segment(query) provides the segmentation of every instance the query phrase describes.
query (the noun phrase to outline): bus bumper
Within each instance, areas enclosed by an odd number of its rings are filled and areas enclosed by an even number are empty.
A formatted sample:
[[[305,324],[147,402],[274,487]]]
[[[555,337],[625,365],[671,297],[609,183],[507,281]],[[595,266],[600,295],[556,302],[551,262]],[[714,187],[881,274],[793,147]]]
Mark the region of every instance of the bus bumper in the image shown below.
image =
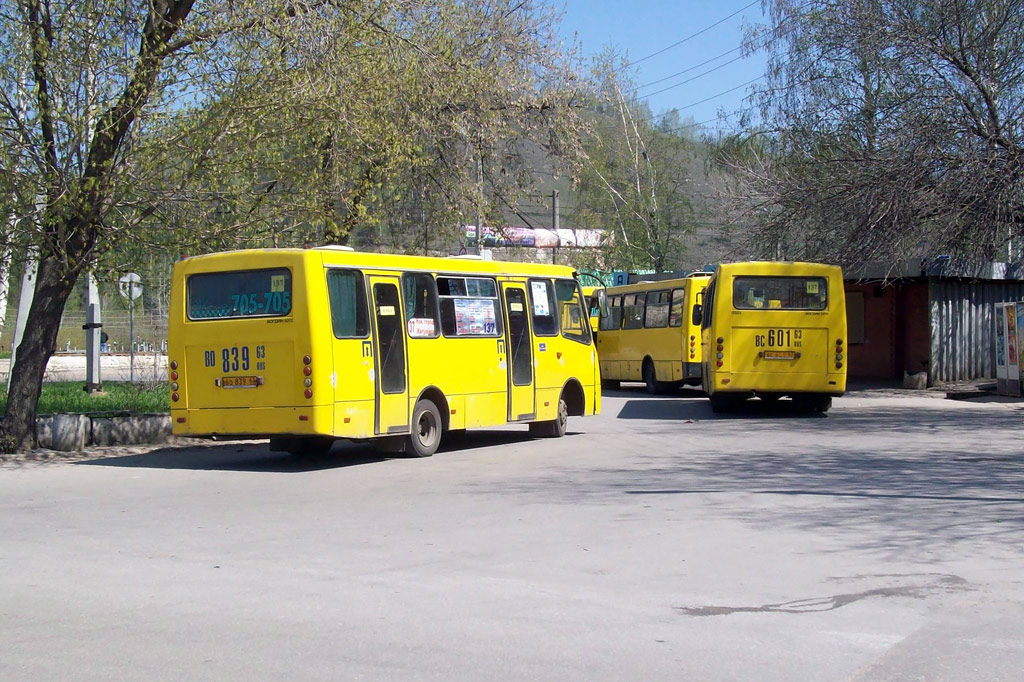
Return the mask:
[[[823,394],[838,398],[846,393],[846,374],[804,374],[800,373],[788,374],[773,374],[736,372],[725,374],[714,374],[715,384],[712,388],[712,393],[724,393],[753,395],[764,394],[788,395],[795,394]]]
[[[172,433],[177,436],[241,436],[264,437],[283,434],[304,435],[333,435],[334,405],[294,407],[171,409]]]

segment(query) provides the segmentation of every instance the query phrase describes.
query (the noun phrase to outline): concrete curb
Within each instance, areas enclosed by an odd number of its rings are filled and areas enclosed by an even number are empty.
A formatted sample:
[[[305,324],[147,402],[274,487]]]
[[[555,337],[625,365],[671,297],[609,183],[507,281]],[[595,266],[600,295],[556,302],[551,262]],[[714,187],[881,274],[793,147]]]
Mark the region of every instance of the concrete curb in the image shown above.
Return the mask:
[[[37,417],[36,424],[37,447],[67,452],[83,450],[86,446],[99,446],[166,443],[170,441],[172,434],[170,414],[90,415],[61,413]]]

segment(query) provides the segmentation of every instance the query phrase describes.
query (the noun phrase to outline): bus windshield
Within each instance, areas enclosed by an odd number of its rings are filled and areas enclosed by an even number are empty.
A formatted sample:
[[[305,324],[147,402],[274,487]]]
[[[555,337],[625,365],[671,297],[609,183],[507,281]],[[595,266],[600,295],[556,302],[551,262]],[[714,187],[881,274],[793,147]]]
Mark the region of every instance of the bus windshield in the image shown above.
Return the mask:
[[[736,276],[733,281],[733,307],[738,310],[771,309],[821,311],[827,309],[827,280],[822,277],[780,276]]]

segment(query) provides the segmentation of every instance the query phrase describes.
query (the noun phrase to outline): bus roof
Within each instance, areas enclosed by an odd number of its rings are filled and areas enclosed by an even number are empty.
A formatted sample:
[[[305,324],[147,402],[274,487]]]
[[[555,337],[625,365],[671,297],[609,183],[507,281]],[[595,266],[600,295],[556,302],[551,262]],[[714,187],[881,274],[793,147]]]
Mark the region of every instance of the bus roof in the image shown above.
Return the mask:
[[[307,249],[293,248],[274,248],[248,249],[213,253],[189,257],[186,262],[204,270],[220,261],[237,261],[241,256],[249,262],[259,262],[261,268],[276,259],[287,258],[314,259],[328,265],[384,269],[491,274],[511,274],[523,276],[572,277],[576,274],[572,266],[504,261],[481,260],[462,257],[438,257],[364,252],[327,246]]]
[[[741,274],[758,276],[785,275],[805,275],[812,274],[820,276],[842,276],[841,266],[818,263],[791,261],[748,261],[744,262],[724,263],[719,265],[715,273],[721,275],[730,275]]]

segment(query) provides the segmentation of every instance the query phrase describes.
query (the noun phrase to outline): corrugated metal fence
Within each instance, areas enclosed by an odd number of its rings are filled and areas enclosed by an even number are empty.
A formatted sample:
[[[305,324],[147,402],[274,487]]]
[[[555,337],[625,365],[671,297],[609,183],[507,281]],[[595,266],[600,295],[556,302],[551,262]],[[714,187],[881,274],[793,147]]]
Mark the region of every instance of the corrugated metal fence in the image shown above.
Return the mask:
[[[995,377],[994,334],[994,303],[1008,301],[1024,301],[1024,281],[1008,280],[972,281],[937,278],[929,278],[929,291],[931,342],[931,383],[948,383]]]

